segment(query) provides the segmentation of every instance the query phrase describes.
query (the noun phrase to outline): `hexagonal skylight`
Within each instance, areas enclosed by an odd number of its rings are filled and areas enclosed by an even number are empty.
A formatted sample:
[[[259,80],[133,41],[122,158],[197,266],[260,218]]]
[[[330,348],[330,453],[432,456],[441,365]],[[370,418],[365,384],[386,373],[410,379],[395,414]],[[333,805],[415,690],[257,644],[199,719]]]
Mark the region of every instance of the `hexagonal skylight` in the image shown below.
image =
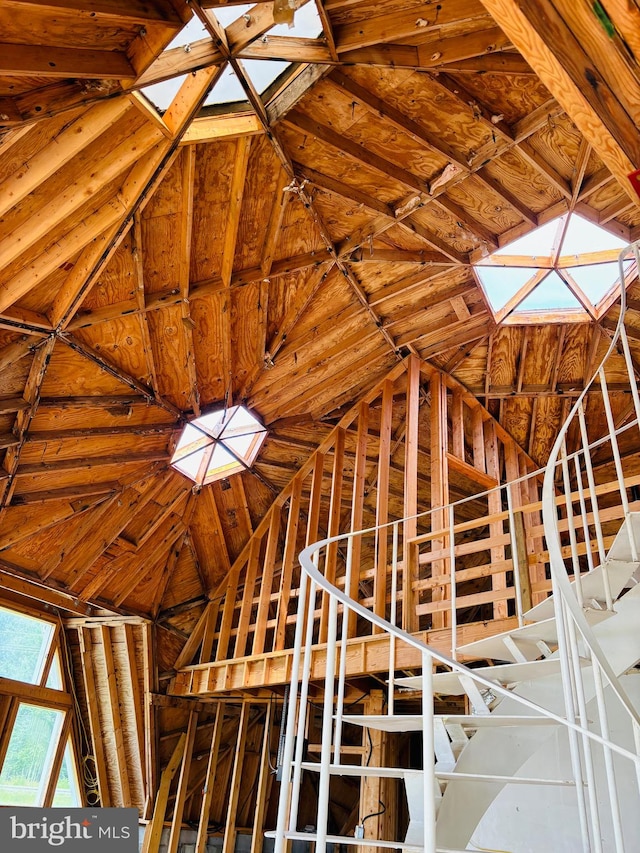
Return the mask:
[[[540,227],[478,262],[475,269],[498,321],[504,321],[510,314],[519,315],[527,313],[581,311],[592,317],[596,316],[596,308],[613,289],[620,287],[618,255],[627,242],[597,225],[572,212]]]
[[[240,405],[211,412],[196,418],[185,426],[171,461],[172,466],[199,486],[203,486],[251,467],[266,436],[266,430],[254,416]]]

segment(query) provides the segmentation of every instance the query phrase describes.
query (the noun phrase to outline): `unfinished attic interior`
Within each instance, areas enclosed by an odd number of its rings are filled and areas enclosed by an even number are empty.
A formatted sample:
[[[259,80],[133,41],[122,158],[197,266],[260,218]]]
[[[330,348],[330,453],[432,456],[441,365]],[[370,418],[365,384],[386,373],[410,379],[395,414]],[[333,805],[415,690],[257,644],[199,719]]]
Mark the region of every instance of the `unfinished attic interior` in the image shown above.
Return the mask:
[[[0,806],[134,807],[143,853],[374,853],[379,850],[633,853],[640,837],[640,592],[640,395],[640,289],[636,243],[640,238],[640,5],[634,0],[262,0],[251,6],[228,0],[0,0]]]

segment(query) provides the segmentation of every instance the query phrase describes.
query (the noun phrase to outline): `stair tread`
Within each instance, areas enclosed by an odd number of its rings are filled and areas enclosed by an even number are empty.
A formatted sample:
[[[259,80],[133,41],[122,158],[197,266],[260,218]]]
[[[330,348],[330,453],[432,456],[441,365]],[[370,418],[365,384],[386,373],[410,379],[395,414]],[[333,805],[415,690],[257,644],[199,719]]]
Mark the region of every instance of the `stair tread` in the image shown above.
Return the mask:
[[[478,640],[458,647],[458,652],[466,657],[485,658],[504,660],[512,660],[516,662],[511,652],[504,643],[504,638],[511,637],[519,643],[523,643],[523,650],[525,654],[528,648],[536,652],[534,659],[541,654],[535,645],[536,640],[541,640],[548,644],[553,645],[557,644],[557,631],[555,619],[551,618],[543,621],[538,621],[515,629]]]
[[[453,771],[449,772],[435,770],[434,775],[442,781],[463,781],[490,782],[504,784],[542,785],[551,786],[572,786],[576,784],[572,781],[568,780],[549,779],[538,777],[527,777],[490,774],[465,773]],[[329,764],[329,771],[331,775],[336,775],[358,777],[399,778],[422,776],[422,770],[403,768],[366,766],[358,765],[343,765]],[[302,762],[302,769],[320,773],[321,763],[307,762]]]
[[[602,575],[605,566],[607,568],[611,592],[613,600],[617,598],[629,579],[640,566],[640,562],[632,562],[628,560],[611,558],[611,553],[622,532],[629,550],[628,539],[625,531],[621,528],[617,535],[605,563],[596,567],[593,571],[582,573],[580,579],[583,596],[587,608],[585,612],[592,621],[598,621],[598,614],[604,614],[605,619],[608,611],[601,611],[588,607],[589,599],[595,599],[601,601],[605,600],[605,595]],[[554,610],[553,595],[544,601],[532,608],[524,614],[524,619],[536,621],[546,620],[554,616]],[[638,532],[640,536],[640,522],[638,522]],[[570,583],[575,587],[575,579]],[[622,544],[617,550],[622,551]]]
[[[446,724],[455,724],[475,728],[497,726],[555,726],[560,725],[556,721],[541,715],[533,716],[509,716],[494,713],[485,715],[435,715],[433,719],[440,720]],[[410,715],[351,715],[343,717],[343,722],[382,731],[393,732],[423,731],[423,715]]]
[[[555,657],[534,661],[528,661],[524,663],[517,663],[503,664],[491,667],[484,667],[474,668],[472,672],[504,686],[517,683],[523,681],[555,674],[560,672],[560,659]],[[434,673],[433,680],[433,686],[434,692],[450,695],[463,695],[465,692],[459,680],[459,673],[455,672]],[[396,687],[406,687],[411,689],[422,690],[422,676],[395,679]],[[581,665],[588,666],[588,661],[584,660]]]
[[[632,558],[631,549],[628,530],[630,525],[636,547],[637,554],[640,556],[640,513],[630,513],[628,519],[624,520],[609,550],[607,559],[619,561],[631,562]]]

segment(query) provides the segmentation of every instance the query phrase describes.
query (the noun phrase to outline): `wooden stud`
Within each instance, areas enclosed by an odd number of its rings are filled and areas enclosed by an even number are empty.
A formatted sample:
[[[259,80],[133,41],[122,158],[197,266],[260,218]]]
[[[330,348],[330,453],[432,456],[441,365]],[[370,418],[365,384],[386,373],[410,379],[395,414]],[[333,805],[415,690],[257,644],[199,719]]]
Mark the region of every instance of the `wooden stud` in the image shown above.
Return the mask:
[[[186,733],[182,732],[180,735],[168,764],[163,771],[154,807],[152,820],[146,827],[141,853],[159,853],[161,839],[171,783],[183,757],[186,743]]]
[[[121,717],[119,693],[117,684],[110,628],[102,625],[100,632],[105,665],[105,671],[108,687],[108,693],[111,723],[114,734],[116,749],[116,766],[120,787],[121,802],[124,807],[132,807],[132,801],[128,771],[129,766],[125,749],[123,725]],[[89,696],[88,701],[92,701]]]
[[[240,717],[231,782],[225,825],[222,853],[233,853],[236,839],[236,819],[245,753],[246,738],[251,707],[249,702],[245,701],[242,706]]]
[[[208,837],[208,824],[216,777],[222,732],[224,723],[225,709],[225,704],[220,701],[217,705],[207,769],[202,791],[202,797],[195,849],[195,853],[206,853],[206,849]]]
[[[137,769],[139,773],[140,789],[144,792],[146,787],[145,739],[144,724],[144,697],[140,689],[138,674],[138,666],[136,654],[136,638],[133,626],[129,624],[124,624],[124,631],[129,680],[131,687],[131,700],[134,710],[134,716],[133,720],[135,732],[135,739],[138,746],[138,750],[135,756],[137,760]]]
[[[385,525],[388,519],[390,466],[391,448],[391,435],[393,416],[393,385],[388,379],[383,385],[378,465],[376,506],[376,526]],[[386,612],[387,556],[388,531],[386,527],[382,527],[377,533],[376,544],[376,568],[374,578],[374,613],[385,618]],[[377,633],[375,625],[373,633]]]
[[[97,702],[91,700],[97,695],[92,649],[93,642],[89,628],[82,628],[78,631],[82,661],[82,670],[89,720],[94,759],[101,807],[110,807],[112,803],[107,772],[106,758],[102,733],[102,728],[98,712]]]
[[[332,537],[339,534],[342,496],[345,440],[345,430],[339,427],[336,431],[333,453],[333,462],[331,484],[328,536]],[[327,546],[324,574],[330,584],[335,584],[338,549],[338,543],[334,542]],[[328,595],[323,595],[322,600],[319,635],[318,641],[322,643],[327,641],[329,599]]]
[[[248,633],[252,613],[258,567],[262,543],[262,539],[254,535],[250,541],[249,554],[245,571],[243,592],[233,657],[238,658],[242,657],[247,653]]]
[[[286,532],[280,584],[277,607],[276,624],[273,647],[274,652],[285,648],[286,628],[292,585],[294,581],[293,576],[297,553],[298,531],[300,522],[301,510],[302,478],[298,475],[293,482],[291,492]]]
[[[366,483],[367,453],[369,414],[369,404],[363,400],[358,406],[357,431],[351,511],[350,528],[351,534],[363,528],[363,517]],[[362,547],[362,539],[359,535],[353,539],[352,560],[352,569],[349,596],[357,601],[360,578],[360,562]],[[354,612],[349,612],[347,636],[352,637],[356,635],[357,617]]]
[[[408,555],[409,541],[415,537],[417,532],[418,496],[419,415],[420,403],[420,360],[416,355],[410,355],[407,362],[406,421],[404,471],[404,508],[403,513],[406,520],[403,524],[403,555]],[[414,582],[419,579],[411,574],[407,564],[407,570],[404,575],[402,586],[402,628],[411,633],[419,629],[415,613],[415,603],[413,591]]]
[[[167,847],[167,853],[177,853],[182,829],[182,820],[188,787],[194,744],[198,725],[198,711],[190,711],[186,738],[176,793],[176,798]]]
[[[264,834],[264,825],[267,803],[267,792],[270,775],[270,743],[272,712],[273,704],[269,703],[266,707],[263,736],[258,778],[250,853],[262,853]]]
[[[432,529],[436,531],[445,531],[448,521],[444,516],[443,508],[449,503],[449,492],[447,450],[447,397],[446,386],[440,373],[434,372],[430,379],[431,402],[431,437],[430,441],[431,467],[431,507]],[[439,613],[433,615],[433,628],[441,628],[448,624],[447,614]],[[432,594],[433,601],[442,601],[448,598],[446,586],[434,588]],[[432,576],[446,574],[445,561],[439,560],[432,563]],[[444,547],[444,539],[440,538],[433,541],[432,548],[437,549]]]
[[[267,626],[273,583],[275,564],[279,541],[281,524],[281,507],[274,504],[270,513],[270,520],[263,566],[258,606],[256,615],[252,655],[259,654],[264,651]]]
[[[144,815],[148,820],[152,815],[154,799],[158,790],[157,735],[157,724],[155,710],[150,699],[158,690],[157,668],[155,660],[155,629],[151,624],[145,623],[142,628],[143,644],[144,717],[145,800]]]

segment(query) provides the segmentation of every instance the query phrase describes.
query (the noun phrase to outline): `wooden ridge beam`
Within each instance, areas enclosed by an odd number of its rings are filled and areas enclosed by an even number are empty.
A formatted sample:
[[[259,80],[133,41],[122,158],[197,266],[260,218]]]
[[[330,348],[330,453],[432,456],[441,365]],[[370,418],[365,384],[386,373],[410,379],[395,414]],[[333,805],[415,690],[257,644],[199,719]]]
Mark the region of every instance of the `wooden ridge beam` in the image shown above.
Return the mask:
[[[0,74],[4,77],[72,78],[127,79],[135,80],[136,74],[131,64],[124,53],[112,50],[90,50],[68,47],[54,47],[47,45],[0,43]]]
[[[334,35],[336,42],[336,48],[339,54],[356,49],[384,43],[401,43],[404,38],[416,36],[427,36],[433,30],[439,30],[462,19],[472,20],[485,17],[480,6],[476,0],[458,0],[454,2],[443,0],[436,6],[423,8],[417,11],[413,8],[397,10],[379,15],[369,15],[366,19],[354,21],[334,27]]]

